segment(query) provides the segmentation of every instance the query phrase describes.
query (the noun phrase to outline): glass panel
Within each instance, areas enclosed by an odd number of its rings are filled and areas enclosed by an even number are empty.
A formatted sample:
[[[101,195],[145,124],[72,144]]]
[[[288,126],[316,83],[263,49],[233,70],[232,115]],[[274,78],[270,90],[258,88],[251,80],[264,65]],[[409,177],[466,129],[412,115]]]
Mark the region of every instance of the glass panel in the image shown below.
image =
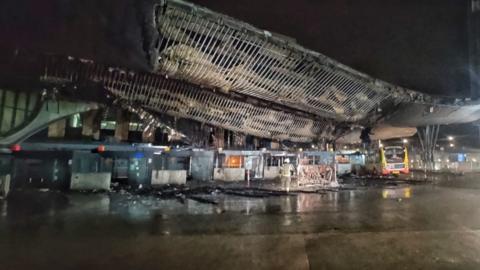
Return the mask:
[[[14,127],[16,127],[20,125],[24,122],[25,118],[25,111],[21,110],[17,110],[16,114],[15,119]]]
[[[110,130],[115,130],[116,122],[114,121],[102,121],[101,124],[101,129]]]
[[[26,104],[27,106],[26,102],[27,96],[25,93],[20,93],[18,96],[17,105],[17,109],[24,110],[26,109]]]
[[[1,129],[0,132],[2,132],[2,133],[10,130],[11,126],[12,119],[13,113],[13,109],[11,108],[4,108],[3,117],[1,120],[2,121],[1,125]]]
[[[10,91],[7,91],[6,93],[5,106],[7,107],[11,107],[11,108],[15,107],[15,103],[14,105],[15,99],[15,93]]]
[[[385,156],[387,163],[401,163],[405,160],[404,159],[405,154],[403,149],[401,148],[386,148],[384,154],[385,152]]]
[[[142,130],[142,123],[138,123],[133,122],[129,123],[129,130],[132,131],[138,131]]]
[[[29,111],[33,111],[36,105],[38,96],[35,94],[30,94],[30,96],[28,104],[27,103],[28,109]]]

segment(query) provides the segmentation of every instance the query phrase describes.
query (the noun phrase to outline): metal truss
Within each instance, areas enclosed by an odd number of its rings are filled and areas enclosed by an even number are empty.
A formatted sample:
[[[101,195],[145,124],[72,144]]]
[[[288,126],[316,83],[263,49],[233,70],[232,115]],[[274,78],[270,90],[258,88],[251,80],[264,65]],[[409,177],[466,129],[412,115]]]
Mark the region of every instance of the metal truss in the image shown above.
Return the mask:
[[[137,73],[116,68],[110,68],[96,64],[90,61],[68,60],[60,58],[51,58],[47,63],[41,79],[45,82],[52,82],[58,84],[72,83],[78,85],[90,82],[99,83],[118,99],[124,100],[131,104],[137,104],[139,107],[160,113],[164,113],[173,116],[196,120],[201,122],[235,131],[262,137],[301,142],[307,142],[319,137],[332,138],[335,132],[335,126],[332,120],[303,117],[295,114],[262,106],[255,105],[247,102],[234,99],[225,94],[211,91],[189,83],[174,79],[168,79],[161,75],[149,73]]]
[[[422,149],[422,158],[425,165],[424,168],[426,170],[433,171],[435,168],[435,163],[434,154],[438,137],[439,130],[441,125],[427,125],[429,126],[421,127],[417,128],[418,132],[417,133]]]
[[[157,31],[151,40],[150,53],[152,64],[155,72],[226,92],[232,91],[282,104],[300,110],[342,121],[356,121],[364,118],[378,106],[387,100],[398,102],[408,102],[417,94],[412,91],[388,84],[351,69],[323,55],[306,49],[284,37],[279,37],[266,31],[262,31],[226,16],[177,0],[165,0],[156,6],[153,15],[154,27]]]

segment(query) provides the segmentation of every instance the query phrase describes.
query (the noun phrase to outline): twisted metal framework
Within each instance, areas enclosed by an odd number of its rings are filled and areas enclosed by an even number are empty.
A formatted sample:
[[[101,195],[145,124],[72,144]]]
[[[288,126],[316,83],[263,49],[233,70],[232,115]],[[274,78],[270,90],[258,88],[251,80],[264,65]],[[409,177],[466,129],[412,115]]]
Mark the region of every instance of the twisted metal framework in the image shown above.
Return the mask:
[[[66,60],[65,58],[53,57],[47,61],[42,78],[43,81],[63,84],[67,83],[79,85],[86,82],[94,82],[99,83],[116,97],[149,110],[166,114],[195,120],[231,130],[262,137],[303,142],[307,142],[317,137],[333,138],[335,129],[333,122],[329,120],[318,120],[264,107],[233,99],[224,94],[211,91],[189,83],[173,79],[167,79],[163,76],[149,73],[137,73],[116,68],[110,68],[88,61]]]
[[[435,162],[434,155],[436,144],[438,139],[438,135],[440,127],[440,125],[426,125],[428,126],[416,128],[419,129],[417,133],[422,149],[422,159],[425,163],[424,169],[432,171],[435,170]]]
[[[217,13],[176,0],[165,0],[154,8],[154,26],[157,31],[152,40],[150,55],[155,72],[200,85],[219,89],[226,92],[232,91],[282,104],[300,110],[342,121],[356,121],[366,117],[372,110],[387,100],[398,102],[410,101],[417,93],[376,80],[349,68],[327,57],[299,46],[285,38],[280,38],[266,31],[259,30],[249,25]]]

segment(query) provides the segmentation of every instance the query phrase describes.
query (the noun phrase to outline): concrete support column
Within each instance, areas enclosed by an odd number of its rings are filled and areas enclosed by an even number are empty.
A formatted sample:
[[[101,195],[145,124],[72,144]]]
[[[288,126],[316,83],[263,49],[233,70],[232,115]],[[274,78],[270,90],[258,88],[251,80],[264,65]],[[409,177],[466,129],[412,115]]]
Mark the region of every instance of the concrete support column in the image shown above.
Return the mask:
[[[424,167],[425,171],[431,171],[435,170],[435,161],[434,154],[436,145],[438,138],[439,129],[440,125],[430,125],[432,126],[421,127],[417,128],[417,133],[422,149],[422,158],[425,165]]]
[[[254,149],[252,150],[257,150],[259,148],[260,142],[259,138],[255,137],[254,136],[253,141]]]
[[[94,111],[90,111],[83,114],[82,121],[82,136],[86,137],[90,137],[94,139],[95,140],[99,140],[100,138],[101,117],[101,113],[98,109]]]
[[[129,132],[130,114],[126,111],[121,110],[117,110],[116,115],[116,121],[115,132],[114,136],[116,140],[120,142],[123,141],[127,141],[128,139]]]
[[[233,139],[232,132],[231,132],[228,130],[224,130],[224,148],[227,149],[231,147],[232,147],[233,142],[232,144]]]
[[[65,132],[67,120],[68,119],[64,118],[50,124],[48,127],[48,137],[51,138],[62,138],[65,136]]]
[[[225,130],[221,128],[215,128],[214,133],[215,140],[214,147],[217,148],[225,148],[225,138],[224,134]]]

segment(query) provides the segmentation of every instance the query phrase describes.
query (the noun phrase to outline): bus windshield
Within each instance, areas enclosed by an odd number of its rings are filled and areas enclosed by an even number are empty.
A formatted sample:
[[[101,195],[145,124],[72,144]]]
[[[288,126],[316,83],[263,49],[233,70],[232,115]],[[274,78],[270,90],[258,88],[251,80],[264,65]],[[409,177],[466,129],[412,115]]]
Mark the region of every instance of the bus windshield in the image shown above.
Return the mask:
[[[384,152],[387,163],[400,163],[404,162],[405,154],[405,152],[403,148],[385,148]]]

